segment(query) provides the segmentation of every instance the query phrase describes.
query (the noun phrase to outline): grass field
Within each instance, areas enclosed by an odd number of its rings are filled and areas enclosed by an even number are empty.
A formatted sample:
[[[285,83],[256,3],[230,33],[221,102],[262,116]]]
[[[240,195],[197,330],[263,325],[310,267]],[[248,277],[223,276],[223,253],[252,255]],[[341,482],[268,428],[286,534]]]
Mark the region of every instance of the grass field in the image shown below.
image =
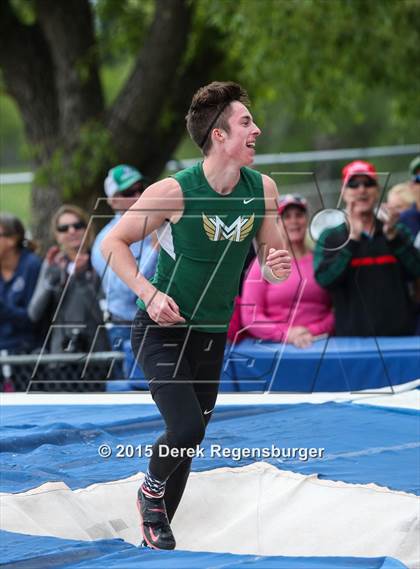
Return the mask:
[[[30,224],[30,203],[31,191],[30,184],[18,184],[8,185],[2,184],[0,188],[0,210],[2,211],[9,212],[15,215],[27,226]]]

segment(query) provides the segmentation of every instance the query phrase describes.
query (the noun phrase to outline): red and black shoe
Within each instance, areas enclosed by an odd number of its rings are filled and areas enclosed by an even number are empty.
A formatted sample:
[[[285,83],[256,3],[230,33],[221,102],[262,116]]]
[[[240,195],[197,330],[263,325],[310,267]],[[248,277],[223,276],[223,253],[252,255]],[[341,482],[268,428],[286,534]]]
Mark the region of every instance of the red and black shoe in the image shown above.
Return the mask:
[[[175,548],[176,544],[167,516],[165,504],[163,498],[153,498],[145,494],[139,487],[137,503],[141,519],[141,526],[144,540],[149,547],[157,549],[171,550]]]

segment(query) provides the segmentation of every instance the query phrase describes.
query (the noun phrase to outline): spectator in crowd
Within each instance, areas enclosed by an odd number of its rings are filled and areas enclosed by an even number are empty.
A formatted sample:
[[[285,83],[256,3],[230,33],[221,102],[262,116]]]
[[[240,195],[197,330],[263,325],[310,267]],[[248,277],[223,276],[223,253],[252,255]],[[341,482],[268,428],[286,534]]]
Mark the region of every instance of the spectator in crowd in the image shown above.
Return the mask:
[[[415,202],[415,198],[413,189],[410,183],[401,183],[392,187],[389,191],[387,197],[387,204],[390,208],[394,210],[400,214],[413,206]]]
[[[408,227],[412,234],[414,239],[414,243],[418,250],[420,247],[420,156],[416,156],[410,164],[409,170],[410,168],[411,179],[409,182],[413,192],[414,196],[412,207],[401,214],[400,220]]]
[[[409,168],[411,179],[408,183],[413,191],[414,198],[414,202],[410,208],[400,214],[400,221],[406,225],[411,232],[414,240],[414,246],[420,251],[420,156],[416,156],[410,164]],[[417,318],[416,329],[416,335],[420,335],[420,278],[418,278],[411,283],[412,293],[416,307]]]
[[[248,333],[255,337],[267,340],[287,342],[299,348],[309,347],[317,336],[333,333],[334,319],[329,293],[319,286],[315,280],[313,269],[313,255],[307,243],[308,211],[306,199],[296,194],[283,196],[279,204],[279,210],[293,257],[291,277],[279,286],[267,282],[262,276],[258,261],[254,262],[244,282],[240,307],[241,323]]]
[[[336,334],[340,336],[400,336],[414,334],[414,308],[408,293],[407,279],[420,276],[420,254],[412,244],[412,238],[407,228],[398,222],[399,214],[389,207],[383,206],[385,217],[383,222],[375,216],[375,209],[379,196],[379,190],[377,172],[372,164],[362,161],[354,161],[344,167],[342,197],[345,203],[349,226],[345,223],[337,227],[325,230],[317,241],[315,251],[315,276],[319,284],[331,291],[335,313]]]
[[[127,165],[118,165],[110,170],[104,184],[105,193],[107,197],[107,202],[114,212],[113,218],[100,232],[96,238],[92,250],[92,264],[95,270],[102,280],[102,286],[105,296],[106,313],[112,325],[107,327],[111,345],[113,349],[121,349],[121,343],[125,340],[129,340],[132,321],[137,310],[136,301],[136,296],[133,292],[112,270],[108,265],[108,260],[103,257],[100,249],[103,239],[119,220],[122,214],[136,202],[146,186],[143,175],[136,169]],[[147,236],[143,241],[131,244],[130,249],[137,262],[140,272],[147,278],[151,278],[155,271],[157,256],[157,252],[153,245],[152,236]]]
[[[38,344],[36,330],[28,315],[28,305],[34,291],[41,266],[41,259],[34,253],[35,247],[33,243],[25,238],[25,230],[21,220],[9,213],[0,213],[0,349],[6,350],[11,353],[23,353],[32,351]]]
[[[106,332],[101,326],[104,322],[98,299],[101,293],[100,280],[90,262],[90,250],[94,237],[92,228],[88,226],[89,217],[86,212],[74,205],[62,205],[53,217],[51,227],[56,244],[50,248],[43,263],[35,291],[29,306],[29,315],[34,322],[43,322],[48,328],[48,348],[51,353],[72,352],[105,351],[109,348]]]

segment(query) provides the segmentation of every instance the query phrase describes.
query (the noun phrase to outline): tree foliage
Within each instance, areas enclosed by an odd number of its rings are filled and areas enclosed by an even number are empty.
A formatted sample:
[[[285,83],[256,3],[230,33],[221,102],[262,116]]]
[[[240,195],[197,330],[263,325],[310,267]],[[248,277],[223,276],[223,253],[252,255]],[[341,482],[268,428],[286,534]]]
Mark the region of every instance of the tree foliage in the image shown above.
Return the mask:
[[[385,97],[391,105],[394,119],[402,122],[416,119],[420,84],[420,75],[413,70],[419,52],[420,0],[239,0],[233,3],[222,0],[213,0],[207,7],[211,21],[228,32],[227,54],[231,62],[241,66],[240,74],[245,84],[252,84],[259,102],[283,101],[287,108],[305,118],[317,120],[321,127],[334,130],[335,117],[345,114],[352,120],[364,120],[359,109],[369,89],[382,89]]]
[[[208,24],[198,38],[192,31],[195,3],[188,0],[124,1],[103,0],[92,4],[87,0],[69,0],[63,3],[52,0],[34,0],[25,5],[21,0],[0,0],[0,32],[5,43],[0,53],[0,63],[6,88],[16,101],[22,115],[37,171],[33,195],[33,208],[36,236],[45,241],[50,214],[63,198],[75,200],[88,207],[101,192],[104,173],[113,162],[127,162],[139,167],[149,177],[156,177],[174,151],[184,131],[183,118],[193,91],[219,74],[223,53],[209,39],[218,37],[218,31]],[[104,61],[132,54],[133,62],[131,72],[110,106],[106,106],[99,70]],[[189,44],[194,41],[195,47],[193,54]]]
[[[0,0],[0,31],[3,41],[0,63],[4,85],[19,107],[37,171],[33,200],[36,235],[45,238],[45,228],[52,209],[63,199],[74,199],[87,206],[101,191],[104,172],[114,162],[131,162],[152,178],[158,176],[175,150],[184,133],[184,118],[192,93],[201,85],[215,79],[240,81],[249,89],[258,116],[281,103],[285,113],[316,125],[319,133],[334,132],[344,116],[361,125],[366,119],[366,94],[381,92],[384,105],[401,126],[415,120],[420,78],[413,67],[418,52],[420,21],[420,0],[188,0],[26,0]],[[127,78],[114,87],[112,97],[105,97],[101,74],[104,64],[109,68],[118,64],[129,68]]]

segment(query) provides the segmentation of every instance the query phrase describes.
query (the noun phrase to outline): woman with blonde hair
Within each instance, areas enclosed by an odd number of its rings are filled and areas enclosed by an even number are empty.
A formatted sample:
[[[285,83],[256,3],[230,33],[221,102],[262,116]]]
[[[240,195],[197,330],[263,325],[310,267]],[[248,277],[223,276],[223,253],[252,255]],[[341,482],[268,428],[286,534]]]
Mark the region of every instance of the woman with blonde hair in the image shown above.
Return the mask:
[[[387,197],[387,205],[391,208],[396,211],[400,214],[408,209],[413,205],[416,200],[412,186],[408,183],[401,183],[392,187],[389,191]]]
[[[51,231],[56,244],[49,249],[43,264],[35,292],[29,307],[29,315],[34,322],[42,321],[48,330],[46,339],[48,348],[51,353],[67,351],[74,352],[102,351],[109,348],[106,334],[103,328],[103,316],[98,302],[102,295],[99,278],[91,265],[90,252],[94,237],[88,214],[78,206],[66,204],[60,207],[54,215],[51,222]]]
[[[280,200],[278,209],[283,225],[292,255],[292,273],[287,281],[276,286],[263,279],[257,262],[253,263],[244,282],[240,304],[240,317],[243,333],[265,340],[290,343],[298,348],[307,348],[320,336],[333,334],[334,328],[334,318],[331,299],[328,292],[321,288],[315,280],[313,266],[313,255],[308,243],[307,235],[308,221],[308,207],[306,199],[297,194],[287,194]]]

